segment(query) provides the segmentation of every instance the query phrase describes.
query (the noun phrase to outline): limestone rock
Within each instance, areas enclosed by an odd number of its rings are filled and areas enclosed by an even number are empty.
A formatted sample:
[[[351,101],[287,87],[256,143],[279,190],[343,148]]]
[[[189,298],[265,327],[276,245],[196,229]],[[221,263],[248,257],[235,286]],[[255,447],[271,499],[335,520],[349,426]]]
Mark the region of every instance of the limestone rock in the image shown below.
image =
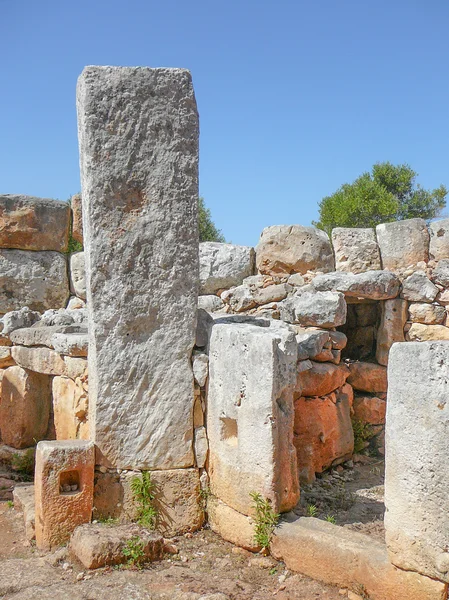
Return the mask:
[[[75,380],[78,377],[82,377],[87,371],[87,360],[84,358],[79,358],[64,356],[63,358],[65,365],[65,375],[70,378]]]
[[[72,236],[74,240],[82,244],[83,242],[83,235],[82,212],[82,200],[80,194],[76,194],[70,198],[70,205],[72,213]]]
[[[230,290],[225,294],[222,295],[223,300],[230,305],[231,309],[235,312],[243,312],[248,310],[257,306],[257,304],[252,291],[248,286],[244,285],[240,285]]]
[[[449,450],[447,442],[449,430],[449,379],[448,375],[449,355],[449,345],[445,342],[395,344],[391,350],[389,368],[389,384],[386,424],[386,446],[385,515],[386,539],[392,563],[403,569],[416,571],[449,583],[449,556],[446,543],[449,538],[449,497],[446,473],[449,456]]]
[[[65,202],[22,195],[7,195],[0,195],[0,248],[40,251],[48,250],[62,252],[67,251],[70,217],[70,206]]]
[[[260,273],[272,275],[287,275],[295,273],[305,274],[309,271],[315,271],[328,272],[334,270],[334,258],[332,248],[328,237],[326,233],[313,227],[307,227],[299,225],[286,226],[286,225],[268,227],[263,230],[258,244],[256,248],[256,266]]]
[[[387,391],[387,371],[386,367],[378,364],[365,362],[353,362],[348,364],[350,372],[350,374],[347,381],[354,389],[371,393],[383,393]]]
[[[446,311],[444,307],[436,304],[420,303],[410,303],[408,309],[410,321],[427,325],[433,325],[442,324],[446,316]]]
[[[438,261],[449,258],[449,219],[441,219],[443,220],[434,221],[429,224],[430,242],[430,254],[434,260]]]
[[[385,423],[386,405],[386,400],[373,396],[374,397],[362,396],[356,396],[353,403],[354,417],[356,420],[372,425],[382,425]]]
[[[2,282],[0,293],[0,314],[18,310],[25,306],[34,311],[42,312],[50,308],[58,308],[66,305],[69,294],[66,259],[63,255],[57,252],[37,252],[9,249],[1,249],[0,254],[0,278]]]
[[[130,540],[137,538],[143,542],[142,549],[145,562],[155,561],[161,559],[164,553],[164,542],[162,536],[149,531],[135,524],[116,526],[112,527],[104,524],[86,524],[76,528],[70,540],[70,553],[87,569],[95,569],[107,566],[111,566],[125,563],[127,559],[123,551]]]
[[[430,303],[434,301],[439,291],[437,287],[429,280],[424,272],[420,271],[416,271],[404,280],[401,295],[402,298],[414,302],[428,302]]]
[[[62,308],[57,310],[51,309],[44,312],[39,322],[34,326],[39,327],[47,327],[57,325],[78,325],[87,327],[87,311],[85,308],[73,310]]]
[[[12,356],[17,364],[23,368],[38,373],[48,375],[65,375],[66,371],[66,366],[62,356],[52,349],[45,347],[35,347],[13,346],[11,350]]]
[[[82,309],[86,307],[86,302],[80,298],[75,296],[72,296],[69,300],[69,301],[66,308],[69,310],[73,310]]]
[[[312,362],[312,368],[305,370],[299,371],[296,387],[296,393],[309,397],[318,396],[326,396],[338,388],[343,386],[350,373],[348,368],[344,365],[338,365]]]
[[[432,278],[436,283],[441,285],[446,288],[449,287],[449,259],[441,259],[438,263],[437,267],[433,271]]]
[[[368,271],[381,269],[380,254],[374,230],[370,228],[341,228],[339,227],[332,230],[332,242],[335,254],[336,270],[341,271],[355,273],[362,273]]]
[[[71,292],[81,299],[86,300],[85,264],[84,252],[78,252],[70,255],[70,288]]]
[[[53,348],[53,336],[58,333],[86,333],[85,329],[79,326],[67,325],[62,325],[42,326],[40,320],[39,323],[34,326],[14,330],[11,334],[11,339],[16,345],[31,346],[45,346],[49,348]]]
[[[336,272],[317,276],[313,279],[312,284],[314,288],[319,291],[331,291],[342,292],[348,298],[359,298],[373,300],[384,300],[396,297],[398,295],[400,282],[394,274],[388,271],[380,271],[369,271],[357,274]]]
[[[423,342],[443,340],[449,340],[449,328],[442,325],[426,325],[418,323],[413,323],[406,335],[407,341]]]
[[[120,468],[160,469],[183,468],[193,465],[193,376],[190,358],[195,339],[198,287],[198,116],[190,72],[182,69],[88,66],[78,79],[77,100],[84,229],[90,343],[89,357],[90,401],[93,407],[91,423],[101,462]]]
[[[19,310],[9,312],[4,315],[1,320],[3,324],[2,334],[8,335],[17,329],[31,327],[35,323],[41,319],[40,313],[35,311],[31,311],[28,307],[24,307]]]
[[[302,329],[296,334],[296,339],[298,346],[298,360],[315,359],[323,350],[325,345],[329,343],[330,339],[329,331],[316,329]]]
[[[200,265],[200,294],[214,294],[218,291],[240,285],[246,277],[251,276],[254,271],[254,259],[255,261],[254,249],[250,247],[214,242],[202,242],[200,245],[200,253],[199,257]]]
[[[346,303],[343,294],[338,292],[307,292],[288,297],[281,305],[281,318],[289,323],[298,323],[304,326],[314,326],[328,328],[336,327],[344,324],[346,320]]]
[[[297,502],[299,493],[295,450],[293,444],[293,392],[296,375],[297,345],[294,335],[285,325],[272,323],[269,327],[258,326],[247,323],[215,322],[211,335],[209,357],[209,376],[207,406],[207,429],[209,441],[209,472],[211,493],[241,514],[252,514],[251,492],[256,491],[271,500],[275,511],[290,510]]]
[[[0,346],[0,369],[3,369],[14,365],[16,363],[15,362],[11,355],[11,348],[6,346]]]
[[[16,483],[13,493],[14,509],[23,512],[25,524],[25,531],[27,540],[31,541],[35,539],[35,494],[34,485],[30,483]]]
[[[207,346],[210,334],[211,329],[213,324],[213,318],[203,309],[199,308],[197,312],[197,321],[196,336],[195,345],[198,347],[203,348]]]
[[[281,283],[283,284],[270,285],[261,289],[255,290],[253,294],[255,301],[257,305],[263,305],[268,304],[273,302],[277,302],[281,301],[286,298],[288,294],[293,288],[289,284]]]
[[[393,299],[385,301],[381,305],[381,316],[380,323],[377,334],[376,360],[382,365],[387,365],[389,352],[393,342],[405,342],[404,333],[404,327],[407,320],[407,302],[400,299]]]
[[[87,357],[88,353],[88,333],[69,333],[56,333],[52,336],[51,341],[52,345],[56,352],[65,355],[76,357]]]
[[[239,547],[241,547],[253,552],[260,550],[254,540],[254,528],[255,524],[251,518],[233,509],[215,497],[209,496],[207,503],[208,521],[211,529],[224,539]]]
[[[51,377],[28,371],[18,366],[12,366],[6,370],[2,380],[0,406],[0,427],[1,437],[4,443],[15,448],[28,448],[44,437],[47,431],[50,413],[51,397]]]
[[[400,271],[411,265],[415,265],[422,261],[427,262],[429,258],[429,233],[424,219],[416,218],[377,225],[376,230],[377,238],[380,250],[382,264],[382,268],[394,271]]]
[[[208,367],[209,359],[207,355],[203,353],[199,352],[195,352],[192,358],[193,368],[193,372],[195,380],[201,388],[206,384],[208,373]]]
[[[209,312],[215,312],[220,310],[224,308],[224,303],[221,298],[215,295],[203,295],[198,297],[198,308],[205,310]]]
[[[195,463],[198,468],[204,468],[206,463],[208,451],[208,442],[206,430],[207,429],[203,426],[194,429],[194,443]]]
[[[80,380],[75,381],[66,377],[57,376],[53,378],[52,387],[54,423],[57,440],[78,439],[89,440],[89,431],[87,419],[88,409],[88,401],[87,394]]]

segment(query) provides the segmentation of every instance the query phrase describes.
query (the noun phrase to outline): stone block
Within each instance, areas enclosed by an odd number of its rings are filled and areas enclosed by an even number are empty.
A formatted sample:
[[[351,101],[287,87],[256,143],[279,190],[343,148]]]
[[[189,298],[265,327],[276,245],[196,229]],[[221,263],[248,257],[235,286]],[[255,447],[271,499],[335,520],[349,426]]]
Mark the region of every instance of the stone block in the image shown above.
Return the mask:
[[[410,321],[427,325],[438,325],[443,323],[446,317],[446,311],[444,307],[436,304],[420,303],[409,303],[408,312]]]
[[[288,293],[292,291],[293,287],[288,284],[282,283],[280,284],[272,285],[262,288],[256,288],[253,293],[254,299],[257,305],[263,305],[268,304],[273,302],[277,302],[281,301],[287,297]]]
[[[216,322],[212,330],[209,355],[209,375],[207,407],[207,429],[209,441],[209,472],[211,493],[240,513],[248,515],[252,512],[251,492],[257,492],[272,501],[274,510],[281,512],[289,510],[296,505],[299,493],[295,449],[293,445],[293,392],[296,375],[297,344],[293,333],[284,325],[258,326],[247,323]]]
[[[376,228],[377,239],[380,250],[382,265],[383,268],[393,271],[401,271],[410,266],[423,261],[427,262],[429,259],[429,233],[424,219],[418,218],[405,220],[378,225]]]
[[[338,388],[344,385],[346,380],[349,376],[350,372],[346,365],[338,365],[323,363],[311,362],[312,367],[305,370],[298,370],[296,389],[296,393],[301,395],[310,397],[317,396],[326,396]]]
[[[57,440],[81,439],[85,440],[89,440],[88,411],[88,397],[80,379],[75,381],[66,377],[55,376],[52,382],[52,388],[54,419],[54,425]]]
[[[127,559],[123,551],[127,547],[127,543],[136,538],[143,542],[142,549],[143,554],[142,561],[151,562],[163,558],[164,552],[164,541],[161,535],[153,533],[135,524],[116,526],[111,526],[104,524],[86,524],[76,528],[71,538],[69,549],[71,555],[87,569],[96,569],[125,563]]]
[[[295,295],[288,298],[280,304],[281,312],[281,318],[288,323],[295,323],[305,326],[313,326],[327,328],[333,328],[344,324],[346,320],[346,303],[343,294],[334,292],[318,292],[300,291]]]
[[[420,271],[417,271],[404,280],[401,295],[401,297],[409,301],[416,302],[426,302],[430,303],[434,301],[437,296],[439,289],[429,280],[424,272]]]
[[[88,66],[78,80],[77,101],[86,267],[87,309],[89,316],[89,368],[92,435],[102,463],[119,468],[158,469],[184,468],[193,465],[193,376],[190,358],[195,341],[198,288],[198,116],[190,73],[186,70]]]
[[[254,271],[255,256],[254,249],[250,247],[214,242],[202,242],[199,249],[200,279],[200,294],[214,294],[220,290],[227,289],[241,284],[246,277],[253,275]]]
[[[354,418],[357,420],[370,425],[381,425],[385,424],[386,404],[386,400],[373,396],[355,396],[353,403]]]
[[[65,202],[22,195],[9,195],[0,195],[0,248],[40,251],[46,250],[62,252],[67,251],[70,219],[70,206]]]
[[[205,386],[208,375],[208,366],[209,360],[207,354],[195,351],[192,357],[193,370],[194,378],[197,384],[201,387]]]
[[[329,272],[334,270],[334,256],[328,235],[323,231],[315,228],[298,225],[269,226],[263,230],[258,244],[256,248],[256,266],[260,273],[271,275],[289,275],[295,273],[305,274],[309,271]]]
[[[0,425],[1,437],[4,443],[15,448],[24,448],[32,446],[38,441],[44,438],[47,431],[49,421],[51,401],[51,377],[28,371],[18,366],[14,366],[7,369],[4,373],[1,386],[2,390],[0,401]]]
[[[0,293],[0,313],[6,313],[10,311],[18,310],[25,306],[35,311],[42,312],[50,308],[65,307],[69,296],[66,257],[58,252],[34,252],[22,250],[6,249],[0,251],[0,278],[2,282],[2,287]]]
[[[314,359],[323,352],[324,346],[330,341],[330,335],[329,331],[310,328],[298,328],[296,338],[298,346],[298,360]]]
[[[36,454],[35,484],[36,520],[36,543],[38,548],[42,550],[48,550],[66,543],[77,526],[90,522],[92,514],[93,500],[93,487],[95,454],[93,442],[76,440],[67,441],[51,441],[39,442]]]
[[[64,375],[72,379],[76,379],[78,377],[82,377],[83,375],[87,375],[87,360],[84,358],[78,358],[74,357],[64,356],[65,370]]]
[[[24,307],[19,310],[6,313],[1,319],[3,325],[2,332],[3,335],[8,335],[18,329],[30,327],[40,320],[41,317],[39,313],[35,311],[31,311],[28,307]]]
[[[75,296],[72,296],[69,300],[67,307],[68,310],[73,310],[82,309],[86,307],[86,302],[80,298]]]
[[[442,325],[426,325],[418,323],[413,323],[406,335],[406,340],[412,342],[423,342],[445,340],[449,340],[449,328]]]
[[[335,256],[336,270],[339,271],[355,273],[362,273],[368,271],[381,269],[380,254],[374,230],[370,228],[339,228],[332,229],[332,240]]]
[[[35,492],[34,485],[30,483],[16,483],[13,491],[14,509],[23,513],[25,528],[25,532],[27,540],[31,541],[35,539]]]
[[[88,353],[88,334],[87,333],[55,333],[51,339],[51,343],[55,351],[60,354],[75,357],[87,357]]]
[[[393,566],[389,561],[385,544],[369,536],[313,518],[302,517],[292,522],[286,522],[276,529],[270,549],[273,556],[286,564],[287,568],[324,582],[344,588],[363,590],[366,596],[373,600],[398,600],[402,598],[409,600],[445,600],[446,586],[442,583],[415,573],[403,571]]]
[[[254,521],[249,517],[240,513],[228,506],[217,498],[210,496],[207,502],[208,521],[210,528],[224,539],[235,545],[246,549],[253,552],[257,552],[260,548],[256,543],[254,539]]]
[[[315,290],[323,292],[328,291],[341,292],[349,299],[384,300],[396,297],[399,292],[400,282],[396,275],[388,271],[378,270],[380,271],[369,271],[357,274],[337,272],[319,275],[313,279],[312,285]]]
[[[76,194],[70,198],[70,205],[72,213],[72,238],[76,241],[82,244],[83,242],[83,234],[82,211],[82,200],[80,194]]]
[[[433,259],[437,261],[449,258],[449,219],[441,219],[443,220],[434,221],[429,224],[430,244],[430,254]]]
[[[198,297],[198,308],[203,309],[209,312],[215,312],[223,309],[225,305],[221,298],[215,295],[203,295]]]
[[[400,299],[392,299],[381,303],[381,313],[380,324],[377,332],[376,361],[384,366],[388,364],[388,357],[390,349],[393,343],[405,341],[404,332],[404,327],[407,321],[407,311],[408,303]]]
[[[0,346],[0,368],[3,369],[14,365],[16,363],[15,362],[11,355],[11,348],[7,346]]]
[[[65,375],[66,371],[66,366],[62,356],[56,351],[46,347],[35,347],[13,346],[11,350],[12,355],[16,363],[23,368],[40,374],[51,375]]]
[[[386,393],[388,385],[387,380],[387,371],[386,367],[378,364],[359,361],[350,363],[348,365],[350,372],[347,382],[356,390],[372,393]]]
[[[394,344],[390,353],[386,430],[385,528],[387,544],[391,560],[396,566],[449,582],[449,499],[447,473],[449,457],[448,437],[449,433],[449,345],[445,342]]]
[[[354,439],[350,413],[350,399],[348,395],[338,391],[328,396],[313,398],[299,397],[295,399],[294,445],[296,446],[300,481],[307,483],[313,481],[316,473],[320,473],[331,465],[336,459],[345,458],[350,459],[354,449]]]
[[[77,252],[70,255],[70,259],[69,263],[70,267],[70,291],[78,297],[86,301],[86,292],[85,269],[85,257],[84,252]]]
[[[194,441],[195,463],[198,468],[204,468],[206,463],[208,451],[208,442],[206,429],[203,425],[194,429]]]

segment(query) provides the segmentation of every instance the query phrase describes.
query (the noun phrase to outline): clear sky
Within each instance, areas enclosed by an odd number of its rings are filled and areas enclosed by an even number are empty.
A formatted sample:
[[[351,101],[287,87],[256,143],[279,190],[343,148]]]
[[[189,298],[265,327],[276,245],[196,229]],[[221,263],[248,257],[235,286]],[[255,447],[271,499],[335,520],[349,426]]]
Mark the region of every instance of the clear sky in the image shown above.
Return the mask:
[[[183,67],[191,69],[200,113],[200,192],[229,242],[255,245],[263,228],[275,224],[310,224],[317,216],[317,203],[345,182],[350,182],[378,161],[407,162],[420,174],[419,182],[427,188],[449,183],[449,0],[226,0],[4,0],[0,0],[1,57],[0,128],[0,193],[19,193],[64,199],[80,190],[75,105],[76,79],[86,64]]]

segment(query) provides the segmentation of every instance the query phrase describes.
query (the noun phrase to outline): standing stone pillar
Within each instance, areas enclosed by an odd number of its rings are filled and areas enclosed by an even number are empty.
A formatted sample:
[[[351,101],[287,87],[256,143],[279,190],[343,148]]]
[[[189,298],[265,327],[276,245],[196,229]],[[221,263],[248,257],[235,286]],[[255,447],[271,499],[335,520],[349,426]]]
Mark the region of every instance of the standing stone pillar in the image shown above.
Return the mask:
[[[78,80],[77,98],[89,330],[89,374],[92,435],[100,455],[97,462],[117,468],[162,469],[182,468],[193,465],[193,379],[190,358],[195,339],[198,281],[198,236],[197,213],[198,187],[198,117],[191,76],[188,70],[109,67],[86,67]]]
[[[386,431],[385,524],[387,545],[392,563],[405,570],[414,571],[449,583],[449,485],[448,481],[449,445],[449,343],[445,341],[435,342],[420,342],[394,344],[390,350],[388,377],[389,383],[387,404]]]

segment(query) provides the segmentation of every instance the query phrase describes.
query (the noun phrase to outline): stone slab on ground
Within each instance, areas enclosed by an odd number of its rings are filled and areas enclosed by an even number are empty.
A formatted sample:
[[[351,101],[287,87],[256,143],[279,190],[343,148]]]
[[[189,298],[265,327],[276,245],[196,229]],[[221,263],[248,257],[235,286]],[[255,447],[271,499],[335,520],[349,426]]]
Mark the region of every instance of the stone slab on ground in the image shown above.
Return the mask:
[[[34,484],[29,483],[15,484],[13,494],[14,508],[19,511],[23,512],[25,527],[25,532],[27,540],[31,541],[35,539],[35,495]]]
[[[0,313],[6,313],[26,306],[32,310],[42,312],[48,309],[65,307],[69,296],[69,289],[66,257],[55,251],[41,252],[7,249],[0,249],[0,278],[2,282],[2,287],[0,293]]]
[[[283,560],[288,568],[325,582],[351,589],[361,589],[371,600],[396,600],[402,598],[409,600],[445,600],[447,591],[445,584],[416,573],[403,571],[391,565],[385,545],[369,536],[313,518],[302,517],[291,522],[284,522],[275,531],[271,546],[272,555],[279,560]]]
[[[135,524],[116,526],[104,524],[86,524],[76,528],[70,540],[70,553],[87,569],[94,569],[126,563],[128,559],[123,552],[128,543],[138,538],[142,543],[143,561],[148,562],[158,560],[164,555],[164,541],[162,536],[149,531]]]
[[[48,250],[62,252],[67,251],[70,219],[70,208],[67,202],[22,195],[6,194],[8,195],[0,195],[0,248],[40,251]]]
[[[397,344],[393,346],[390,355],[386,426],[386,465],[385,498],[386,510],[385,521],[387,545],[392,562],[402,568],[419,572],[449,582],[449,494],[447,472],[449,457],[448,439],[449,435],[449,343],[437,342]]]
[[[240,285],[246,277],[253,275],[255,266],[255,255],[253,247],[214,242],[202,242],[199,247],[200,283],[200,294],[214,294],[221,290]]]
[[[120,468],[160,469],[183,468],[193,466],[193,377],[190,356],[195,340],[198,288],[198,116],[190,72],[183,69],[88,66],[78,79],[77,102],[86,268],[87,308],[89,315],[89,370],[92,437],[98,449],[98,459],[104,464]]]

